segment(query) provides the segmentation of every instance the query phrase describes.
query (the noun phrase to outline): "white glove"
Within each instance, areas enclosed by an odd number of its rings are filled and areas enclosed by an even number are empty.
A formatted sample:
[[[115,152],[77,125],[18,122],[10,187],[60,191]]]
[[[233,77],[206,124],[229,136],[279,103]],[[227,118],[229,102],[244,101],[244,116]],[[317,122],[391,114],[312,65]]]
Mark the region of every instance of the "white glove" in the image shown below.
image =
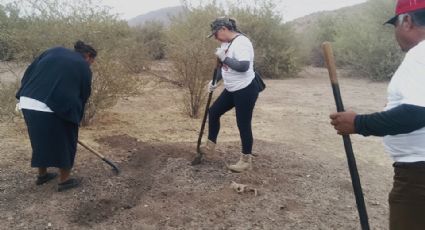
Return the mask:
[[[212,81],[210,81],[208,85],[208,92],[210,93],[214,91],[218,86],[217,82],[214,86]]]
[[[226,54],[226,49],[224,48],[217,48],[215,54],[223,63],[225,59],[227,57]]]

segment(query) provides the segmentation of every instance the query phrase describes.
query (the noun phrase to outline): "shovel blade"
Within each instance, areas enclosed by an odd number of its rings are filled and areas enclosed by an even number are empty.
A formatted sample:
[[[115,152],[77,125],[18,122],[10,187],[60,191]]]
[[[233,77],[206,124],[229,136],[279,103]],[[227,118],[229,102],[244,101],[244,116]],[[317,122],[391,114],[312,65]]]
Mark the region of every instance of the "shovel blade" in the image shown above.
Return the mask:
[[[112,171],[116,174],[114,175],[119,175],[120,171],[120,169],[113,163],[109,160],[105,158],[103,158],[103,162],[104,161],[109,165],[112,167]]]
[[[203,158],[202,154],[198,154],[195,158],[191,163],[192,166],[201,164],[202,162],[202,156]]]

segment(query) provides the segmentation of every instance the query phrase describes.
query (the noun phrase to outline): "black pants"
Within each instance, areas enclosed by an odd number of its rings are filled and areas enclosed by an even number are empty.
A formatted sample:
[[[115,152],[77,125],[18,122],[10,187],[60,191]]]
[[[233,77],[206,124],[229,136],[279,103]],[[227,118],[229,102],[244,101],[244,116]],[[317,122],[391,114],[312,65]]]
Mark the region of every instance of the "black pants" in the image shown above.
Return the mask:
[[[236,112],[237,124],[239,129],[242,146],[242,153],[247,154],[252,154],[253,138],[251,124],[253,112],[257,98],[258,98],[259,90],[257,83],[253,80],[250,85],[243,89],[234,92],[230,92],[225,89],[214,103],[209,110],[209,132],[208,139],[216,143],[218,134],[220,129],[220,117],[228,111],[235,107]]]
[[[394,178],[394,184],[389,196],[390,216],[390,230],[425,230],[425,162],[416,162],[414,163],[394,163],[394,169],[395,173]]]

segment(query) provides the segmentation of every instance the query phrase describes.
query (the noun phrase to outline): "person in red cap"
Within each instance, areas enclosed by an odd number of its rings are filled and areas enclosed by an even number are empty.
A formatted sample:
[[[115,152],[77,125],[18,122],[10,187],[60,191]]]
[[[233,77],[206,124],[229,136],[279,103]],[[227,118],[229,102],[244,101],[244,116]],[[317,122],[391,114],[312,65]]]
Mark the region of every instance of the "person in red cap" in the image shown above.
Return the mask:
[[[396,15],[385,23],[394,25],[396,39],[401,48],[407,54],[392,78],[388,88],[388,102],[384,111],[371,114],[359,115],[352,111],[330,114],[331,123],[339,134],[360,134],[364,136],[383,136],[386,150],[396,162],[393,164],[395,173],[393,187],[389,195],[390,219],[390,230],[425,230],[425,224],[425,0],[398,0],[396,8]]]

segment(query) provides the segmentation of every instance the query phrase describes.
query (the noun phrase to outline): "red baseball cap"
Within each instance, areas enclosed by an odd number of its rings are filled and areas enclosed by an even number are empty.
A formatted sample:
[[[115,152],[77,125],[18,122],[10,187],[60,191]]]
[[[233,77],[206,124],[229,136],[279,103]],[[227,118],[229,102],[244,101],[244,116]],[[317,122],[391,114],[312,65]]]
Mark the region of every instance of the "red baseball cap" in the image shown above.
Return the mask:
[[[395,25],[396,22],[399,15],[406,13],[411,12],[418,10],[425,9],[425,0],[397,0],[397,3],[395,13],[396,15],[386,22],[385,24],[390,24]]]

